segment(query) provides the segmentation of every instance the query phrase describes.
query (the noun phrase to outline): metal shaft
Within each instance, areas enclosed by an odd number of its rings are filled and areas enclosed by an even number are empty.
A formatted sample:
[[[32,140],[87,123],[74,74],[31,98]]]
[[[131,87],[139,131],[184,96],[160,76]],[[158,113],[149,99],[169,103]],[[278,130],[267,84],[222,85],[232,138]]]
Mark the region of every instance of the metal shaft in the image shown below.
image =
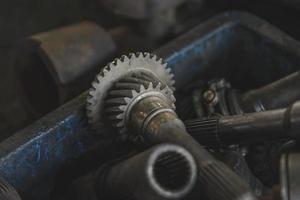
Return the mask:
[[[216,159],[194,139],[188,134],[182,121],[177,116],[174,111],[166,107],[164,102],[155,97],[147,97],[142,99],[132,108],[130,116],[131,122],[130,124],[134,124],[133,129],[137,132],[142,132],[146,140],[147,141],[152,144],[163,143],[171,143],[180,145],[186,148],[194,157],[198,167],[199,180],[207,194],[208,198],[215,200],[250,199],[256,199],[253,195],[248,185],[247,185],[232,171],[224,164]]]
[[[300,100],[300,92],[299,88],[300,82],[300,72],[298,71],[285,77],[263,87],[247,92],[240,97],[240,103],[242,108],[245,113],[257,111],[258,108],[264,110],[269,110],[273,109],[284,108],[288,106],[298,100]]]
[[[247,114],[231,116],[225,116],[218,118],[199,119],[186,121],[185,124],[188,132],[199,142],[208,146],[218,146],[236,144],[247,144],[260,141],[271,140],[288,137],[296,139],[300,137],[298,132],[300,125],[300,100],[287,108]]]
[[[113,166],[106,171],[105,170],[100,173],[100,188],[100,196],[105,196],[106,199],[143,199],[147,200],[174,199],[180,199],[186,196],[194,186],[197,175],[197,169],[193,158],[189,152],[180,146],[168,144],[161,144],[163,145],[156,146],[146,151],[117,164]]]

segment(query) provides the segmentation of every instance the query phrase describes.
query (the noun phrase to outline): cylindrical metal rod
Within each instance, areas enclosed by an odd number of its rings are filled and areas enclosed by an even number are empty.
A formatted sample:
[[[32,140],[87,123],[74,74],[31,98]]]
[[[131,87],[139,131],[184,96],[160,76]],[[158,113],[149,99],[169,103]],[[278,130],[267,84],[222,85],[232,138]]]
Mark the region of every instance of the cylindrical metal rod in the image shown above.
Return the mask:
[[[243,94],[240,98],[240,103],[242,108],[245,113],[257,111],[257,107],[264,110],[268,110],[282,108],[286,107],[298,100],[300,100],[300,92],[299,88],[300,82],[300,70],[291,74],[272,83],[260,88],[253,90],[251,90]]]
[[[159,103],[155,103],[151,100],[152,103],[147,103],[151,97],[140,100],[137,104],[133,106],[131,113],[131,120],[135,121],[135,127],[140,127],[141,129],[136,128],[137,131],[142,129],[145,138],[150,144],[165,143],[171,143],[180,145],[188,149],[194,157],[198,167],[199,180],[205,191],[209,199],[216,200],[248,199],[246,200],[256,199],[253,195],[248,185],[247,185],[232,171],[223,163],[217,160],[202,146],[188,134],[183,123],[172,110],[157,106]],[[162,101],[160,105],[164,105]]]
[[[180,146],[169,144],[161,144],[163,145],[156,146],[146,151],[117,164],[116,164],[107,170],[103,170],[100,173],[100,184],[98,187],[100,192],[99,195],[104,196],[108,199],[124,199],[129,198],[150,200],[161,199],[180,199],[187,195],[193,187],[195,183],[197,175],[197,168],[194,160],[190,153]]]
[[[225,116],[218,118],[197,119],[186,121],[185,124],[189,133],[200,143],[209,146],[217,146],[246,143],[247,144],[260,141],[271,140],[288,137],[295,139],[300,138],[298,132],[300,125],[300,100],[288,108],[266,111],[262,112],[231,116]]]

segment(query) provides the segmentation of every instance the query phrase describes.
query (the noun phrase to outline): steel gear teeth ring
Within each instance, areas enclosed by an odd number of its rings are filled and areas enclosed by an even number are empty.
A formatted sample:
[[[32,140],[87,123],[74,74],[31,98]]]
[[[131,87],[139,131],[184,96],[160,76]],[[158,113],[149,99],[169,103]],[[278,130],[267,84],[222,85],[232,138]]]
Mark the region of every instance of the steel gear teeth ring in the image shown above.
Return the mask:
[[[135,72],[144,72],[153,76],[160,81],[162,85],[165,85],[173,91],[175,90],[174,86],[175,82],[173,78],[174,76],[171,72],[171,68],[167,68],[167,64],[160,58],[155,55],[148,53],[132,53],[127,56],[123,56],[120,58],[116,59],[103,68],[97,76],[92,84],[92,86],[88,93],[87,102],[87,114],[89,122],[92,126],[96,133],[100,135],[105,138],[112,136],[106,131],[109,127],[106,125],[105,120],[106,116],[105,115],[105,100],[108,95],[109,90],[114,86],[114,84],[126,76]]]
[[[173,95],[173,91],[166,85],[158,81],[155,77],[151,78],[151,74],[142,72],[138,72],[127,76],[115,83],[113,87],[109,92],[108,96],[105,102],[106,106],[106,113],[108,114],[108,118],[112,121],[114,126],[118,128],[120,133],[123,134],[126,132],[126,124],[128,124],[129,118],[129,114],[131,111],[132,106],[143,98],[150,96],[156,96],[161,98],[169,104],[171,109],[175,110],[175,98]]]

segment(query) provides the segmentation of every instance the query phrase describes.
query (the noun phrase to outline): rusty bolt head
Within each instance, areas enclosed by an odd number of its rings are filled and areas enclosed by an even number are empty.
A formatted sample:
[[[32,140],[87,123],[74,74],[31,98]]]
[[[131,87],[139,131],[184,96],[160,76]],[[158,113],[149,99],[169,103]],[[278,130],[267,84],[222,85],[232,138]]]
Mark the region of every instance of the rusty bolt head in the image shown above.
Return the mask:
[[[203,97],[208,104],[212,103],[215,99],[216,97],[216,93],[212,90],[208,89],[210,90],[205,91],[203,95]]]

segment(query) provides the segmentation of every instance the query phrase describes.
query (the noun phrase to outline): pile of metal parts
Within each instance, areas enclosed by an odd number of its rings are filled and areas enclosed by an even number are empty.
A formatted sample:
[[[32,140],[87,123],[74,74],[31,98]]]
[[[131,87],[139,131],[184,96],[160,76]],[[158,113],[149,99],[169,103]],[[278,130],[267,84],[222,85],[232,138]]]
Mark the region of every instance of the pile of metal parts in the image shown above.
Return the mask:
[[[35,200],[39,199],[54,200],[100,200],[104,199],[121,200],[166,200],[177,199],[240,200],[294,200],[300,198],[300,151],[298,147],[300,136],[300,43],[263,20],[247,13],[231,11],[221,14],[196,27],[183,35],[160,47],[167,36],[173,37],[187,29],[189,25],[176,22],[179,7],[186,4],[185,0],[150,1],[102,0],[100,4],[111,14],[125,16],[134,25],[130,28],[120,26],[111,29],[102,27],[95,23],[86,21],[45,32],[34,34],[28,37],[17,46],[15,63],[21,93],[19,101],[23,110],[20,115],[10,122],[8,128],[3,125],[2,130],[12,132],[38,119],[28,127],[12,135],[0,143],[0,200]],[[191,5],[201,6],[204,1],[194,0]],[[135,44],[142,42],[136,47],[130,46],[133,38]],[[131,32],[141,32],[142,39]],[[13,114],[4,117],[10,119],[14,118]]]

